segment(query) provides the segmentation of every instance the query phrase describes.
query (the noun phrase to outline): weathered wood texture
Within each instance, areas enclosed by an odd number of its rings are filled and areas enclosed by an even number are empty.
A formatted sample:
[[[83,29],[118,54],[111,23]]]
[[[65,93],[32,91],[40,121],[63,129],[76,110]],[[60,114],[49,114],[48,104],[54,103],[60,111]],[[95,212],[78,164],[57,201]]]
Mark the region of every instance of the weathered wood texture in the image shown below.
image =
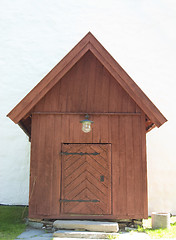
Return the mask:
[[[74,218],[81,219],[82,215],[72,216],[65,215],[60,213],[61,185],[61,143],[111,143],[112,147],[112,215],[93,216],[84,215],[84,219],[89,218],[119,219],[130,218],[142,218],[147,217],[147,179],[146,172],[145,141],[144,120],[143,114],[140,116],[92,116],[91,118],[94,122],[92,131],[86,134],[81,131],[81,127],[79,122],[83,117],[79,115],[34,115],[32,121],[32,141],[31,166],[29,216],[35,218]]]
[[[32,121],[31,164],[30,194],[29,211],[29,216],[36,218],[75,218],[75,216],[68,216],[68,208],[65,213],[60,207],[61,194],[64,183],[61,178],[61,172],[63,167],[61,159],[61,147],[63,143],[104,144],[111,144],[112,148],[111,158],[112,164],[111,182],[112,204],[108,203],[108,207],[104,213],[99,212],[92,217],[95,218],[105,218],[110,219],[123,218],[142,218],[147,217],[147,179],[146,170],[145,141],[145,114],[115,80],[104,67],[93,55],[91,52],[87,52],[85,56],[78,62],[74,66],[52,90],[46,94],[44,98],[37,104],[33,110]],[[94,114],[90,115],[90,119],[94,121],[91,132],[86,134],[81,131],[81,126],[80,122],[84,117],[84,115],[78,114],[69,114],[71,112],[87,112],[98,113],[109,112],[134,113],[131,115],[102,115]],[[91,214],[87,212],[83,218],[92,218]],[[52,114],[52,112],[64,112],[68,114]],[[76,216],[77,220],[82,218],[81,213]],[[44,113],[48,114],[37,114],[37,112]],[[110,215],[110,208],[113,210]],[[92,215],[96,212],[92,211]]]
[[[31,158],[30,181],[29,214],[30,218],[87,219],[140,219],[148,217],[147,188],[146,145],[146,131],[150,131],[155,126],[159,127],[167,120],[129,76],[96,39],[92,34],[88,33],[31,91],[8,115],[12,120],[20,126],[31,139]],[[106,153],[104,162],[107,172],[104,172],[103,168],[97,165],[102,155],[93,158],[86,156],[79,159],[75,157],[70,158],[69,164],[71,163],[73,168],[67,169],[67,158],[62,158],[61,151],[71,145],[77,152],[79,144],[85,152],[95,148],[103,147]],[[71,191],[71,187],[77,191],[81,190],[80,195],[85,201],[94,197],[100,191],[104,192],[97,197],[102,200],[93,206],[89,203],[61,202],[64,197],[74,201],[77,192]],[[83,120],[85,112],[90,115],[90,119],[94,122],[91,132],[86,134],[81,130],[80,120]],[[105,188],[99,181],[93,181],[99,171],[107,180]],[[71,178],[76,175],[76,182]],[[95,186],[88,184],[91,180]],[[86,163],[81,166],[82,159]],[[78,172],[84,174],[78,177]],[[95,187],[98,189],[96,194]]]
[[[33,107],[54,87],[87,52],[91,51],[93,54],[109,72],[114,78],[121,86],[131,97],[140,107],[154,124],[158,127],[162,125],[167,120],[150,100],[116,61],[112,57],[90,32],[59,62],[35,87],[34,87],[29,94],[25,96],[23,100],[7,115],[16,123],[19,123],[26,115],[30,115]],[[90,73],[84,64],[84,68],[80,71],[85,71],[86,77]],[[97,70],[99,71],[104,70],[99,68]],[[102,88],[107,86],[106,85],[102,85]],[[98,83],[96,87],[99,87]]]
[[[124,90],[110,74],[106,69],[96,58],[89,50],[60,81],[56,84],[54,88],[45,95],[39,103],[35,106],[33,110],[35,112],[40,111],[52,112],[50,111],[69,112],[124,112],[140,112],[141,110],[128,94]]]
[[[111,144],[62,144],[62,171],[61,212],[62,214],[95,215],[111,214]]]

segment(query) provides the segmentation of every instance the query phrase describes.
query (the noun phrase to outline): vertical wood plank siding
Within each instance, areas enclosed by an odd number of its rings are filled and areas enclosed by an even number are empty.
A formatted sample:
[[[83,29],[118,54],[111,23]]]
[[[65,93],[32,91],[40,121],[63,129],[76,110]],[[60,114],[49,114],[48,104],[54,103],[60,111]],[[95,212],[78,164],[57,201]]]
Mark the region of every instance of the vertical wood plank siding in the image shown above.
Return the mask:
[[[83,119],[83,115],[54,115],[50,114],[46,115],[32,115],[31,167],[30,188],[29,216],[35,218],[69,218],[61,214],[60,210],[61,176],[61,143],[110,143],[112,148],[112,215],[102,216],[94,216],[94,218],[116,219],[125,218],[142,218],[147,217],[147,187],[145,134],[145,115],[137,105],[121,87],[99,61],[89,51],[73,67],[34,108],[33,112],[51,111],[64,112],[123,112],[128,113],[141,112],[141,115],[128,116],[102,115],[91,115],[90,119],[94,121],[91,132],[86,134],[81,131],[81,125],[79,121]],[[92,218],[92,216],[87,216],[87,218]],[[77,216],[78,219],[83,217]]]
[[[94,124],[91,132],[86,134],[81,131],[80,121],[82,116],[62,115],[34,115],[32,131],[31,177],[30,200],[30,216],[43,216],[43,212],[52,217],[60,217],[60,207],[59,202],[60,198],[61,172],[61,143],[112,143],[112,200],[113,198],[112,207],[113,213],[111,217],[118,218],[139,216],[144,217],[144,212],[146,218],[147,206],[147,197],[146,192],[147,180],[145,170],[146,172],[146,163],[144,149],[142,138],[145,138],[145,132],[141,132],[142,124],[142,116],[101,116],[102,125],[100,122],[100,116],[93,116]],[[99,134],[95,134],[97,130]]]
[[[60,81],[52,88],[34,108],[33,112],[44,111],[79,112],[140,112],[140,108],[138,108],[136,104],[104,67],[89,50]]]

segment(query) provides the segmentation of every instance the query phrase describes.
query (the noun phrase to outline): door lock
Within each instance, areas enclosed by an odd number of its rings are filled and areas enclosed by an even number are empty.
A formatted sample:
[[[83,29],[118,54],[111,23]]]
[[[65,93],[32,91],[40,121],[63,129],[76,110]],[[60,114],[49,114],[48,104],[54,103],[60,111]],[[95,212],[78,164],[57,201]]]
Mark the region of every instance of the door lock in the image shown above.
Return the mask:
[[[100,177],[100,181],[103,182],[104,182],[104,175],[101,175]]]

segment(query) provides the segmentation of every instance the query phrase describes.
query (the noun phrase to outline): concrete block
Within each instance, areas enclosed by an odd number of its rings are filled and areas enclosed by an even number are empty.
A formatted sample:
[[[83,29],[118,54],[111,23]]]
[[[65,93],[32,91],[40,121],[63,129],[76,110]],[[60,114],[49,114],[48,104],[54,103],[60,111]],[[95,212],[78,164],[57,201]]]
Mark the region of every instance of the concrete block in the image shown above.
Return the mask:
[[[98,232],[107,232],[109,233],[114,232],[118,232],[119,228],[118,223],[112,222],[105,222],[93,221],[89,221],[67,220],[57,220],[53,223],[53,227],[56,229],[71,229],[69,230],[75,229],[79,229],[91,231]]]
[[[152,215],[152,229],[163,228],[170,228],[170,213],[159,213],[153,212]]]
[[[77,238],[88,239],[105,239],[110,238],[110,237],[114,239],[115,238],[120,234],[116,233],[109,233],[97,232],[81,231],[72,231],[64,230],[61,230],[54,232],[53,237],[66,238],[70,238],[74,239],[72,238],[79,239]]]

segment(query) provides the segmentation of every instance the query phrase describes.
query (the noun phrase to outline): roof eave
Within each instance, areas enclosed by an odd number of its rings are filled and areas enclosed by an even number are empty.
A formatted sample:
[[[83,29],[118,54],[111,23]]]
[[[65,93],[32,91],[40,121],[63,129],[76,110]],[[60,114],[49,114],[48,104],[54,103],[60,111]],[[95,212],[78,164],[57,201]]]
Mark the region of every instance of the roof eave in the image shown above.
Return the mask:
[[[159,127],[167,121],[167,120],[162,114],[144,93],[130,77],[125,71],[98,41],[90,32],[59,62],[31,91],[21,100],[21,101],[17,106],[13,108],[11,112],[7,115],[10,119],[16,123],[19,123],[27,113],[31,111],[31,110],[44,95],[65,75],[84,54],[89,50],[94,54],[97,59],[101,62],[110,73],[117,81],[130,96],[138,105],[157,127]]]

